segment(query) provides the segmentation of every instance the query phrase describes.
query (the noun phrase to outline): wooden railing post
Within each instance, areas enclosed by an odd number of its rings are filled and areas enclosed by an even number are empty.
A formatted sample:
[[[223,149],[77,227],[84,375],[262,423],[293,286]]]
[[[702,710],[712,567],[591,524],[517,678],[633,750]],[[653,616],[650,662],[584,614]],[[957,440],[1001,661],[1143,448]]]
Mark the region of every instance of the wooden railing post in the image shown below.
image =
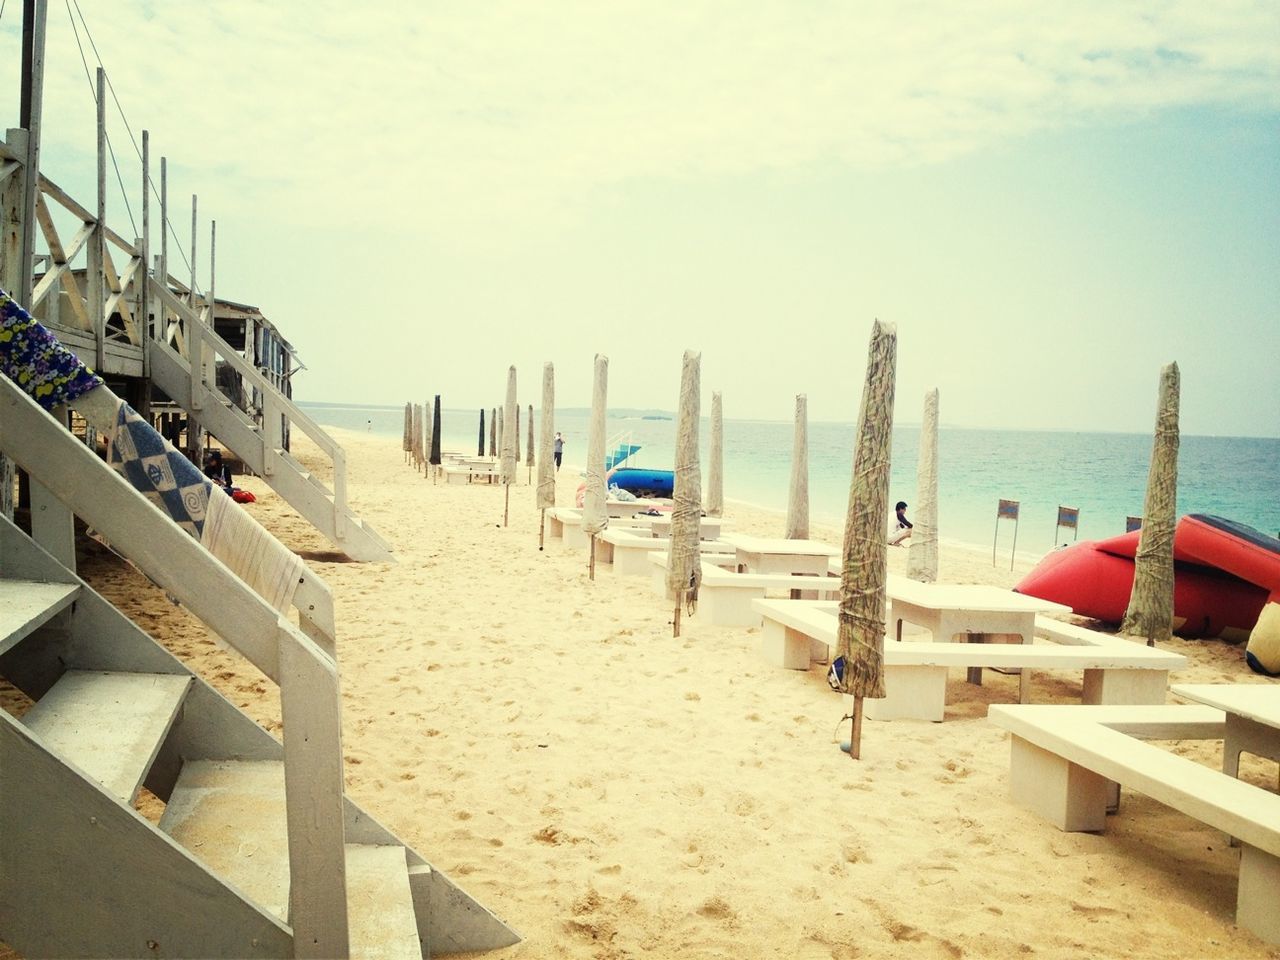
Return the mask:
[[[95,369],[102,370],[105,365],[105,343],[106,337],[104,253],[105,249],[106,171],[105,86],[105,70],[99,66],[96,79],[97,115],[97,187],[96,220],[89,243],[86,286],[90,324],[95,338],[96,350]]]
[[[346,513],[347,483],[345,473],[345,452],[339,447],[332,456],[334,500],[334,519],[335,537],[340,542],[346,538]]]
[[[341,700],[336,665],[305,637],[283,622],[279,631],[279,682],[283,731],[287,825],[290,868],[290,923],[294,936],[295,958],[346,958],[349,954],[345,868],[343,757],[341,745]]]

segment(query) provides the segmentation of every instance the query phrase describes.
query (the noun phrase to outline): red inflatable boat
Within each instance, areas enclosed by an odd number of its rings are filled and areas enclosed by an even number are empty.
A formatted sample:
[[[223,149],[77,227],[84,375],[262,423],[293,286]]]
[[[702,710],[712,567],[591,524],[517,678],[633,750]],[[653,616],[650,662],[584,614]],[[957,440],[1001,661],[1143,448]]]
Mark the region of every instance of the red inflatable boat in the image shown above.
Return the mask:
[[[1175,530],[1174,632],[1187,637],[1223,637],[1237,642],[1250,635],[1250,667],[1269,674],[1280,672],[1280,649],[1269,635],[1273,628],[1268,625],[1280,606],[1280,541],[1250,527],[1215,516],[1197,514],[1182,517]],[[1014,589],[1018,592],[1069,605],[1078,614],[1111,623],[1120,623],[1127,607],[1134,578],[1134,560],[1141,531],[1136,531],[1106,540],[1080,543],[1049,554]]]

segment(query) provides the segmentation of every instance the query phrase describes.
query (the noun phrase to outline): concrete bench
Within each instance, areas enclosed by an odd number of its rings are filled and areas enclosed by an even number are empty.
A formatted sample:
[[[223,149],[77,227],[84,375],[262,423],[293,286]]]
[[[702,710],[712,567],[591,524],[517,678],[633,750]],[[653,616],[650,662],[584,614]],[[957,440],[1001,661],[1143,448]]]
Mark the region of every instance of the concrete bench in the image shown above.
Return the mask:
[[[582,517],[580,508],[558,507],[547,510],[547,536],[552,539],[562,539],[565,545],[576,548],[588,548],[590,539],[582,530]],[[647,537],[647,526],[638,519],[614,518],[608,521],[608,528],[624,529],[636,532],[643,531]],[[597,544],[597,562],[600,558],[599,544]]]
[[[939,722],[944,718],[948,672],[952,667],[1022,668],[1020,700],[1025,702],[1029,695],[1029,678],[1031,670],[1079,670],[1083,672],[1082,702],[1097,704],[1147,704],[1164,702],[1169,672],[1185,666],[1184,656],[1126,642],[1103,646],[1068,646],[1053,644],[982,644],[885,640],[884,649],[885,699],[867,700],[866,716],[871,719],[921,719]],[[764,619],[761,651],[768,662],[794,669],[808,669],[812,659],[828,659],[837,641],[836,604],[807,601],[757,599],[751,603]]]
[[[1276,911],[1276,891],[1280,889],[1280,796],[1143,741],[1151,739],[1218,739],[1224,735],[1225,719],[1222,710],[1196,705],[1102,707],[994,705],[989,712],[989,721],[1011,733],[1010,791],[1014,801],[1055,824],[1061,831],[1104,831],[1111,781],[1128,787],[1241,841],[1235,923],[1270,943],[1280,945],[1280,911]],[[1233,856],[1223,844],[1216,856]]]
[[[1129,639],[1104,633],[1039,614],[1035,619],[1035,634],[1059,644],[1093,646],[1136,642]]]
[[[736,569],[736,552],[726,545],[713,542],[702,544],[700,555],[702,560],[702,574],[704,578],[710,569]],[[668,553],[666,549],[656,549],[647,554],[652,587],[655,595],[666,598],[666,577]]]
[[[492,469],[460,466],[447,466],[443,468],[445,476],[446,483],[471,483],[478,477],[486,479],[490,483],[496,482],[500,477],[500,473]]]
[[[727,569],[705,564],[699,594],[699,612],[707,614],[712,624],[720,626],[753,626],[760,623],[761,614],[752,607],[752,600],[765,598],[768,590],[797,590],[819,595],[811,599],[825,599],[838,596],[841,585],[840,577],[775,574],[735,573],[736,563],[728,565]]]
[[[642,576],[649,570],[650,564],[648,555],[656,549],[662,549],[665,542],[654,538],[645,529],[616,527],[611,524],[597,539],[597,563],[611,564],[615,573],[627,576]],[[714,555],[725,553],[727,549],[714,541],[703,541],[702,550]]]

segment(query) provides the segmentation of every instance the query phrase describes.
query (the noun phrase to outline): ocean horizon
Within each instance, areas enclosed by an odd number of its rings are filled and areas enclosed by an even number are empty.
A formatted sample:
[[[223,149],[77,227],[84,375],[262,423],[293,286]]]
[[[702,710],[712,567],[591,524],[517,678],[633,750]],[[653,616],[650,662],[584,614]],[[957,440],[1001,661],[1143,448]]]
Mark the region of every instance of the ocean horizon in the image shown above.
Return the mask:
[[[1000,498],[1020,502],[1016,550],[1034,556],[1077,539],[1101,539],[1125,532],[1126,517],[1142,515],[1152,442],[1151,434],[1050,430],[1002,430],[942,425],[939,430],[939,535],[944,539],[990,550],[997,535],[996,508]],[[1280,438],[1183,435],[1180,439],[1178,513],[1210,513],[1245,523],[1273,536],[1280,530]],[[791,471],[792,422],[724,419],[725,498],[773,510],[785,510]],[[841,525],[846,512],[855,426],[852,421],[809,421],[810,510],[813,521]],[[669,469],[673,464],[675,425],[665,411],[629,408],[610,412],[606,429],[610,440],[625,434],[641,448],[630,463],[640,468]],[[315,403],[300,403],[321,424],[397,438],[403,431],[403,406]],[[894,425],[890,499],[914,503],[920,426],[910,422]],[[447,449],[476,450],[478,445],[479,409],[442,409],[442,442]],[[586,447],[588,414],[584,408],[556,410],[556,427],[565,438],[565,469],[581,464]],[[1005,557],[1014,546],[1014,523],[1001,520],[996,548]],[[1078,530],[1055,527],[1059,506],[1079,509]],[[700,433],[705,478],[708,423],[704,416]],[[526,405],[521,418],[521,456],[527,444]]]

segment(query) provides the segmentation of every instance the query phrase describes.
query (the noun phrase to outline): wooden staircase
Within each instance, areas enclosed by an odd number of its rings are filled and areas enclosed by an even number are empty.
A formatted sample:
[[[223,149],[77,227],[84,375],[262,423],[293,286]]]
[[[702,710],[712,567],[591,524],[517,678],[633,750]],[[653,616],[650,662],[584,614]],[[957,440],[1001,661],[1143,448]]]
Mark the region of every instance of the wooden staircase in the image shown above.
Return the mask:
[[[328,433],[231,347],[187,304],[155,279],[148,279],[153,300],[176,331],[172,345],[167,336],[150,341],[150,371],[153,382],[209,432],[228,447],[330,541],[355,561],[393,561],[391,547],[375,530],[352,512],[346,501],[346,468],[344,451]],[[333,489],[305,469],[284,447],[284,419],[313,440],[332,463]],[[211,374],[218,360],[232,365],[247,387],[256,388],[262,398],[262,424],[256,421],[218,389]]]
[[[81,580],[74,571],[0,515],[0,676],[26,697],[10,711],[0,710],[0,936],[26,957],[415,957],[498,948],[519,941],[515,933],[345,796],[342,777],[341,724],[337,664],[325,650],[273,609],[7,380],[0,376],[0,448],[149,576],[280,686],[283,744],[270,735]],[[165,805],[159,820],[145,818],[134,805],[143,786]]]

